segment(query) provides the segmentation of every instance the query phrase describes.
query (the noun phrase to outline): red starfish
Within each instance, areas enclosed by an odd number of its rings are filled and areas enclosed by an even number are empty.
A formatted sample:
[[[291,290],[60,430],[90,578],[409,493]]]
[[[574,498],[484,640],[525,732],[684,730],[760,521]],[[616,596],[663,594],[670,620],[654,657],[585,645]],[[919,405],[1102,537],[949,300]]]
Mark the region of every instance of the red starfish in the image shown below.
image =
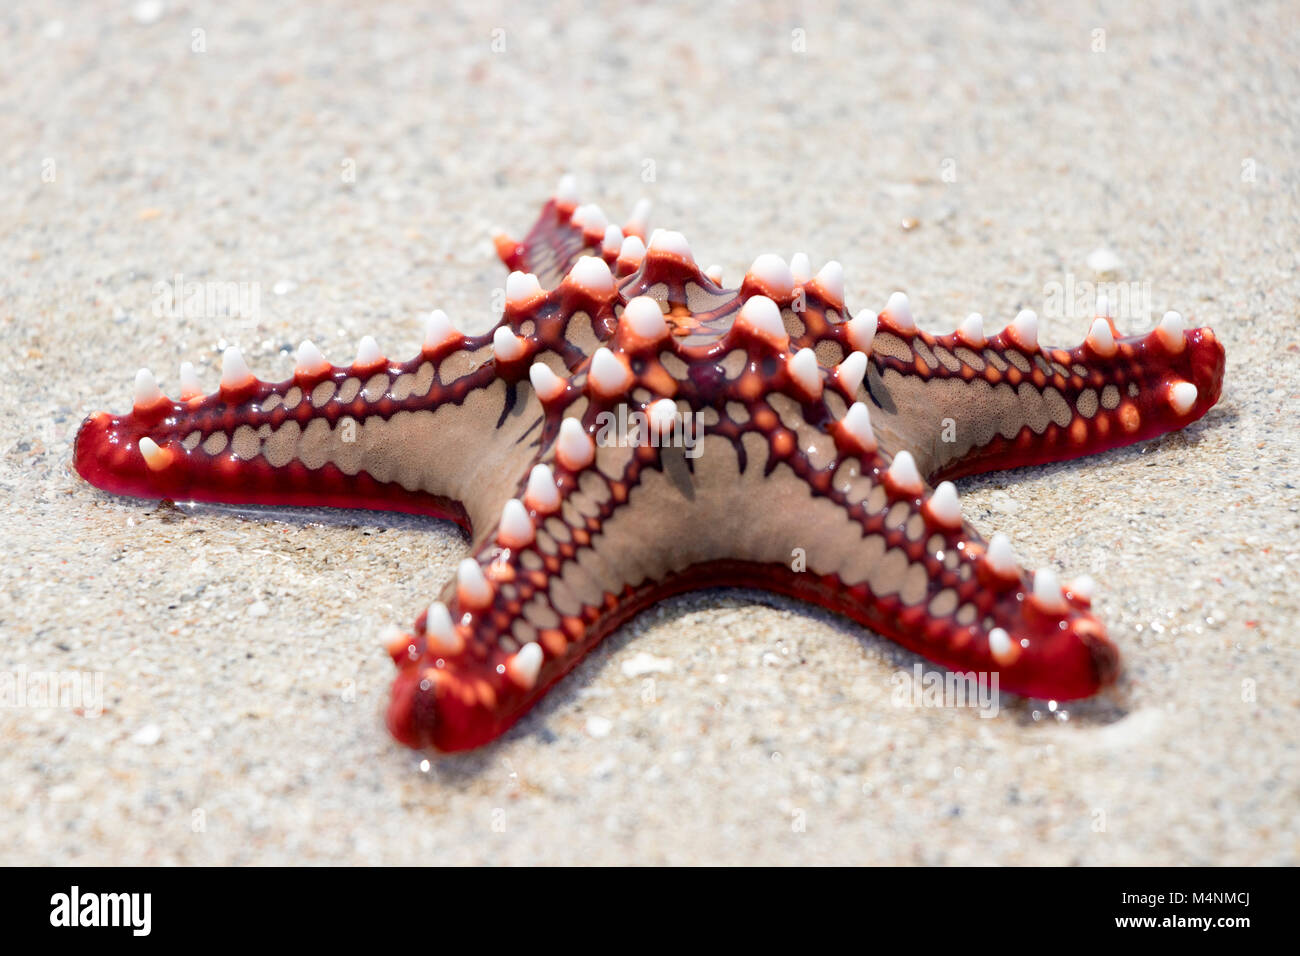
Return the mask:
[[[392,509],[447,517],[469,530],[473,549],[440,599],[387,645],[399,669],[387,718],[394,736],[411,746],[458,750],[490,742],[515,722],[600,639],[646,606],[670,594],[711,586],[760,586],[835,610],[950,668],[998,672],[1003,689],[1032,696],[1065,700],[1090,695],[1116,677],[1119,657],[1090,608],[1090,582],[1061,585],[1052,571],[1022,572],[1004,535],[985,543],[961,516],[951,476],[1082,456],[1178,429],[1201,417],[1219,398],[1225,353],[1209,329],[1187,330],[1173,312],[1147,337],[1122,339],[1104,314],[1075,349],[1042,348],[1029,311],[989,339],[974,315],[954,334],[935,336],[915,327],[905,296],[895,294],[880,315],[847,316],[841,267],[833,261],[812,277],[806,257],[760,256],[737,289],[724,289],[715,270],[699,271],[681,234],[659,230],[643,245],[645,208],[621,231],[593,206],[579,206],[567,178],[522,243],[497,237],[499,253],[510,267],[504,316],[492,334],[466,338],[433,312],[421,355],[402,363],[388,361],[368,336],[351,367],[335,367],[304,341],[293,379],[273,385],[253,378],[237,349],[227,349],[218,393],[202,396],[191,367],[183,367],[180,401],[165,398],[147,370],[137,377],[134,409],[126,416],[92,415],[77,436],[76,468],[88,481],[108,491],[155,498]]]

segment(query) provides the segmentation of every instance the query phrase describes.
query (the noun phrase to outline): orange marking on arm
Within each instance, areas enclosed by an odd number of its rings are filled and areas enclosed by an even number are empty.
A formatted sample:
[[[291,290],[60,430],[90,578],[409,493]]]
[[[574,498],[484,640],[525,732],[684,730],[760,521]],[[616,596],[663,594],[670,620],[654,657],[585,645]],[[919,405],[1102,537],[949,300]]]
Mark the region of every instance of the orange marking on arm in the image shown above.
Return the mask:
[[[549,656],[557,657],[563,654],[568,648],[568,641],[563,632],[557,629],[544,629],[539,634],[539,642]]]
[[[1118,412],[1119,419],[1124,429],[1129,432],[1134,432],[1140,427],[1141,421],[1141,417],[1136,405],[1131,402],[1125,402],[1120,405]]]

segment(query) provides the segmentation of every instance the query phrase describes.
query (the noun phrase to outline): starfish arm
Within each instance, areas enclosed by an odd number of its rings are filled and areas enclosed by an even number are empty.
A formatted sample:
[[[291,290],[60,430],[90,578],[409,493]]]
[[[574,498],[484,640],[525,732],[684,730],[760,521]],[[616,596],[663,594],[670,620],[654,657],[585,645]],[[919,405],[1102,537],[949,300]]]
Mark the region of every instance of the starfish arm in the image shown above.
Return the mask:
[[[938,442],[934,447],[931,475],[949,477],[1075,458],[1125,446],[1185,427],[1202,418],[1220,399],[1225,361],[1224,349],[1210,328],[1185,329],[1162,326],[1146,336],[1116,337],[1112,322],[1099,319],[1111,334],[1098,333],[1096,324],[1084,342],[1073,348],[1043,348],[1036,353],[1021,344],[1010,344],[1011,332],[1002,333],[1004,369],[998,369],[995,356],[984,356],[987,387],[977,387],[979,395],[947,400],[955,422],[956,440]],[[1029,376],[1018,375],[1017,356],[1032,365]]]
[[[1071,349],[1039,346],[1036,317],[1025,311],[1000,333],[988,338],[968,324],[952,334],[934,336],[894,317],[886,309],[872,345],[872,365],[865,384],[884,433],[895,433],[902,444],[914,450],[923,473],[935,479],[1075,458],[1138,442],[1192,424],[1219,401],[1225,352],[1210,328],[1184,329],[1181,318],[1172,312],[1147,336],[1117,338],[1110,319],[1098,318],[1084,341]]]
[[[1051,570],[1028,573],[1019,566],[1004,535],[987,542],[962,516],[956,490],[949,481],[933,488],[921,478],[911,454],[903,450],[891,457],[880,449],[872,454],[844,454],[824,471],[804,476],[824,503],[817,536],[807,536],[804,574],[791,577],[784,591],[850,617],[907,648],[955,671],[999,674],[1000,689],[1028,696],[1065,700],[1089,696],[1113,681],[1118,672],[1118,652],[1091,611],[1091,583],[1086,580],[1062,587]]]
[[[613,327],[617,288],[609,267],[598,257],[581,257],[553,291],[544,291],[534,277],[516,271],[507,279],[505,313],[492,333],[468,338],[455,331],[441,312],[431,315],[422,354],[404,363],[389,362],[369,339],[354,364],[332,367],[309,342],[301,346],[294,378],[276,384],[255,379],[236,349],[227,350],[219,391],[204,397],[191,381],[176,401],[163,395],[146,369],[139,374],[135,404],[127,415],[93,414],[83,423],[75,443],[74,466],[83,477],[103,490],[142,497],[262,504],[351,507],[414,512],[449,518],[468,528],[475,519],[494,515],[522,457],[534,454],[540,417],[529,370],[538,362],[559,375],[586,359]]]
[[[432,747],[447,752],[473,748],[496,738],[523,715],[604,636],[657,596],[645,581],[639,587],[616,580],[616,570],[599,564],[592,531],[609,501],[609,485],[598,470],[572,471],[557,463],[553,447],[503,507],[499,520],[476,537],[472,556],[461,562],[455,579],[416,621],[412,632],[395,634],[386,644],[399,670],[393,688],[386,722],[397,740],[415,748]]]
[[[309,342],[303,345],[294,378],[276,384],[254,379],[235,349],[226,353],[221,387],[212,395],[199,394],[192,378],[177,401],[163,395],[145,370],[138,378],[134,407],[126,415],[94,414],[84,422],[75,443],[74,466],[85,479],[108,491],[142,497],[244,503],[372,508],[429,514],[468,524],[464,501],[485,482],[484,461],[472,453],[476,435],[499,429],[518,441],[523,438],[523,410],[531,391],[499,376],[490,336],[464,338],[441,319],[431,320],[431,337],[418,357],[403,363],[390,362],[369,342],[351,366],[332,367]]]
[[[641,200],[623,227],[610,223],[598,205],[580,204],[571,177],[562,178],[552,198],[545,203],[537,219],[520,242],[501,232],[493,237],[499,258],[510,270],[534,274],[544,289],[554,288],[582,256],[599,256],[621,277],[635,271],[644,252],[645,231],[650,207],[648,200]]]

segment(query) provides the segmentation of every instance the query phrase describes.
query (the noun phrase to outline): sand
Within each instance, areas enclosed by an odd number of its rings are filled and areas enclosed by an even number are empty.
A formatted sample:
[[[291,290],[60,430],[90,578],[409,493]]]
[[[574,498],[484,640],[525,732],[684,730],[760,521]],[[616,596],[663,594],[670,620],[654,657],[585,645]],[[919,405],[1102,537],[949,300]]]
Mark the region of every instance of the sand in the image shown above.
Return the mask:
[[[432,4],[19,2],[0,15],[0,336],[0,539],[0,677],[72,672],[100,682],[102,713],[11,698],[0,710],[0,863],[817,863],[1262,864],[1300,861],[1297,417],[1300,413],[1300,326],[1297,297],[1300,18],[1295,4],[1154,4],[1065,13],[1048,3],[959,11],[937,3],[886,4],[854,16],[831,4],[700,4],[673,12],[559,3],[545,10],[483,0],[436,13]],[[376,641],[386,624],[408,624],[467,550],[451,524],[358,513],[256,514],[216,508],[176,509],[100,494],[69,470],[71,442],[85,413],[127,409],[134,369],[151,366],[170,390],[185,359],[215,388],[220,349],[236,341],[262,377],[286,377],[293,345],[308,335],[340,362],[368,332],[394,357],[415,353],[421,312],[440,306],[465,328],[483,329],[503,275],[491,253],[490,228],[523,229],[564,170],[616,218],[643,194],[655,200],[654,223],[684,230],[699,258],[734,279],[762,251],[844,262],[850,307],[878,309],[894,288],[906,291],[923,326],[945,332],[976,310],[995,328],[1025,307],[1039,310],[1045,343],[1078,343],[1091,310],[1051,303],[1053,289],[1112,279],[1132,292],[1116,319],[1134,333],[1171,308],[1215,329],[1228,349],[1223,401],[1186,431],[1086,460],[961,481],[966,512],[983,532],[1007,531],[1028,564],[1098,578],[1097,607],[1124,656],[1123,680],[1097,699],[1061,707],[1009,697],[993,719],[971,709],[899,706],[892,692],[920,659],[839,618],[756,592],[701,592],[665,602],[616,633],[500,743],[462,757],[428,760],[391,742],[381,723],[393,667]],[[253,323],[214,307],[166,313],[157,287],[176,278],[256,288],[261,316]]]

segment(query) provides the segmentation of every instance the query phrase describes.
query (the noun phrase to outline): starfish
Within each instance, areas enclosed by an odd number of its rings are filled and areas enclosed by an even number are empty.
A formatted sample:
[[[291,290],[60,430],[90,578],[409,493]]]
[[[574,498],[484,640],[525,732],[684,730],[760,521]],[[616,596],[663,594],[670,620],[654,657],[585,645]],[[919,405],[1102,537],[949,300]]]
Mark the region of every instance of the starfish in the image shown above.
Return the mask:
[[[1081,345],[1066,349],[1039,345],[1036,315],[1026,310],[991,337],[976,314],[945,336],[918,329],[905,295],[895,292],[879,315],[845,310],[843,269],[832,260],[813,276],[807,257],[759,256],[737,288],[725,288],[717,268],[700,271],[682,234],[658,229],[645,242],[647,203],[620,229],[597,206],[580,204],[567,176],[522,241],[494,237],[508,268],[503,316],[488,335],[463,336],[440,310],[430,314],[420,355],[391,362],[368,335],[351,366],[334,366],[307,340],[297,350],[294,377],[276,384],[257,380],[233,346],[223,356],[220,389],[204,396],[192,365],[182,365],[179,400],[166,397],[146,369],[138,374],[130,413],[90,415],[77,436],[74,465],[86,480],[107,491],[155,499],[386,509],[448,518],[468,531],[471,551],[437,601],[385,642],[398,670],[386,719],[393,736],[411,747],[456,751],[486,744],[515,723],[601,639],[650,604],[675,593],[720,585],[769,589],[829,608],[950,669],[998,673],[1003,690],[1062,701],[1092,695],[1118,676],[1118,652],[1091,611],[1092,581],[1023,570],[1004,534],[986,541],[964,519],[952,477],[1097,453],[1185,426],[1207,413],[1220,396],[1225,352],[1210,329],[1191,329],[1172,311],[1145,337],[1122,338],[1103,304]]]

